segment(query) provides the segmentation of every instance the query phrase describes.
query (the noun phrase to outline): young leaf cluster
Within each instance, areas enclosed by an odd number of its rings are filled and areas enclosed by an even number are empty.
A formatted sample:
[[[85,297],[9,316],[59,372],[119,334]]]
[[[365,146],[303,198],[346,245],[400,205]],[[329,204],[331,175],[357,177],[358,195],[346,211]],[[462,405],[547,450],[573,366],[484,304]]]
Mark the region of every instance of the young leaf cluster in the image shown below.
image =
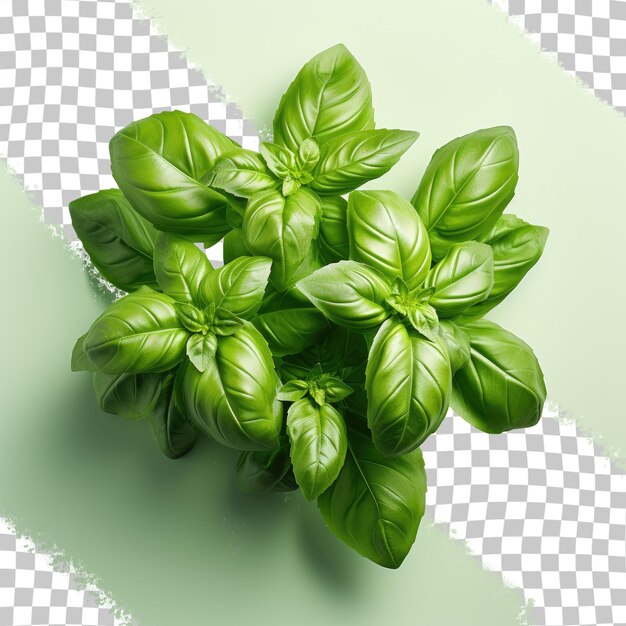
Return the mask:
[[[362,67],[344,46],[338,45],[315,56],[303,67],[280,100],[273,124],[273,142],[263,142],[258,153],[243,148],[192,114],[172,110],[137,121],[117,133],[110,142],[112,172],[119,189],[105,190],[76,200],[69,205],[74,227],[93,263],[106,279],[127,293],[107,308],[75,345],[71,368],[90,372],[101,409],[128,419],[149,419],[158,447],[172,459],[189,451],[200,434],[241,452],[236,468],[238,486],[248,494],[300,489],[306,500],[315,500],[331,531],[359,553],[384,567],[398,568],[414,542],[425,506],[426,479],[420,445],[439,427],[450,405],[475,427],[491,434],[531,426],[539,420],[546,393],[540,366],[529,345],[483,316],[508,296],[541,257],[548,231],[504,211],[513,197],[518,178],[518,147],[513,129],[502,126],[476,131],[448,142],[434,153],[410,202],[392,191],[358,188],[388,172],[418,137],[414,131],[376,129],[370,84]],[[224,265],[215,269],[200,248],[223,240]]]

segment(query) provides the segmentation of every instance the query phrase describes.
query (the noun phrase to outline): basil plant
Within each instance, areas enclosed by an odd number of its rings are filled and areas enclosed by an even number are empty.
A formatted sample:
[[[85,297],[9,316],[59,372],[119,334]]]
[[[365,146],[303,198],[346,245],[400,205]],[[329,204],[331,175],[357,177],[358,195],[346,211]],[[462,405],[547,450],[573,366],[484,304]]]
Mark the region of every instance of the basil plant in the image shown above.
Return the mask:
[[[126,294],[108,307],[74,346],[72,369],[90,372],[101,409],[131,420],[147,419],[160,449],[172,459],[184,455],[201,435],[241,452],[235,470],[241,491],[254,494],[297,490],[316,504],[330,529],[358,553],[385,567],[398,568],[414,542],[425,507],[426,478],[420,445],[438,429],[450,406],[475,427],[490,434],[532,426],[539,420],[546,395],[542,371],[529,345],[483,316],[509,295],[542,254],[548,231],[504,211],[513,197],[518,178],[518,146],[510,127],[483,129],[452,140],[434,153],[410,202],[393,191],[358,188],[386,173],[416,141],[417,132],[376,128],[370,85],[362,67],[342,44],[322,52],[306,63],[280,100],[273,124],[273,142],[261,142],[260,153],[246,150],[192,114],[176,111],[154,114],[119,131],[110,142],[111,170],[119,189],[101,191],[70,203],[73,225],[93,263],[105,279]],[[202,248],[223,241],[224,265],[214,268]]]

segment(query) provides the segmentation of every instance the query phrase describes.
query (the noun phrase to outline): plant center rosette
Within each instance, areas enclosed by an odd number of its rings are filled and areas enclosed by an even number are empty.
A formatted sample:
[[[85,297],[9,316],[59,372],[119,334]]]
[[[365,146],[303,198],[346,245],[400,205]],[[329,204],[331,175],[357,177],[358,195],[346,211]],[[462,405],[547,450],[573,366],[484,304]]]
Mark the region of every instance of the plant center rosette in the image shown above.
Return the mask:
[[[420,445],[438,429],[450,405],[475,427],[491,434],[534,425],[540,418],[546,392],[540,367],[531,347],[484,316],[515,288],[541,256],[548,232],[504,211],[513,197],[518,178],[518,147],[511,127],[486,128],[452,140],[435,152],[410,202],[392,191],[357,189],[386,173],[415,142],[417,132],[375,128],[370,84],[361,66],[343,45],[318,54],[304,66],[281,98],[273,124],[273,142],[262,142],[259,153],[246,150],[192,114],[172,110],[137,121],[117,133],[110,142],[112,173],[119,187],[83,197],[70,204],[73,225],[93,263],[105,279],[127,293],[105,310],[74,346],[72,369],[91,372],[96,395],[103,410],[131,420],[148,419],[160,450],[173,459],[187,452],[201,435],[241,452],[235,470],[240,488],[247,493],[300,490],[307,500],[314,501],[334,534],[365,557],[385,567],[398,568],[414,542],[425,507],[426,479]],[[210,245],[222,240],[225,265],[215,269],[197,244]]]

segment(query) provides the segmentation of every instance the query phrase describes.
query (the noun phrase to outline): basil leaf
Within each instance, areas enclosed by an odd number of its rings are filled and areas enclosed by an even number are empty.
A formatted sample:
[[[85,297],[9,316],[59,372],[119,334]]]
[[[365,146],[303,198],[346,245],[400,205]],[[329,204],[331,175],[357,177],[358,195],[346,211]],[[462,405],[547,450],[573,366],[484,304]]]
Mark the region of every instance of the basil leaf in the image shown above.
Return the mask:
[[[470,339],[470,363],[455,374],[453,386],[452,405],[455,411],[475,427],[487,433],[500,433],[514,429],[531,427],[537,423],[541,416],[546,395],[546,390],[542,371],[534,352],[525,342],[496,324],[485,320],[479,320],[459,327]]]
[[[223,258],[225,265],[236,259],[243,256],[252,256],[246,247],[241,229],[234,229],[226,235],[223,240]]]
[[[549,233],[547,228],[528,224],[512,215],[503,215],[486,238],[480,240],[490,245],[493,252],[494,262],[494,285],[487,299],[474,305],[464,312],[464,316],[471,317],[482,316],[492,309],[508,296],[540,258],[543,252]]]
[[[187,414],[195,426],[223,445],[242,450],[272,450],[278,446],[278,437],[282,421],[282,407],[276,396],[277,379],[273,366],[272,357],[266,342],[251,324],[246,324],[231,335],[218,338],[216,354],[205,371],[200,373],[193,365],[185,367],[181,388],[182,401]]]
[[[298,169],[304,172],[311,172],[319,160],[320,156],[320,150],[319,145],[313,137],[310,137],[300,144],[296,158],[296,165]]]
[[[332,377],[327,380],[324,388],[326,396],[326,401],[330,403],[337,403],[342,401],[353,393],[353,389],[339,378]]]
[[[189,422],[177,406],[174,400],[174,376],[167,376],[163,382],[161,393],[155,407],[150,416],[150,425],[156,444],[164,455],[172,459],[176,459],[185,454],[193,447],[197,439],[198,433],[194,426]]]
[[[318,242],[321,255],[326,264],[349,259],[349,240],[347,224],[347,202],[340,196],[333,196],[321,198],[321,211]]]
[[[290,380],[280,388],[277,396],[280,401],[285,401],[294,402],[303,398],[308,393],[309,387],[308,383],[303,380]]]
[[[104,412],[116,415],[129,420],[140,420],[148,416],[156,406],[161,391],[163,375],[154,373],[132,374],[106,374],[102,372],[93,372],[93,384],[96,398],[100,407]]]
[[[200,181],[211,168],[219,155],[238,145],[193,114],[176,111],[159,113],[135,122],[118,132],[110,141],[111,168],[114,179],[132,206],[158,229],[185,235],[199,241],[207,241],[213,236],[221,237],[230,229],[225,218],[227,199],[221,194],[209,188]]]
[[[73,226],[93,264],[106,279],[116,287],[125,291],[134,291],[142,285],[157,287],[152,262],[157,231],[134,210],[119,190],[111,189],[87,195],[70,202],[69,209]]]
[[[247,198],[260,191],[276,188],[279,183],[274,177],[259,154],[255,152],[241,148],[237,148],[221,155],[216,161],[209,173],[203,178],[203,182],[209,186],[224,190],[237,196]]]
[[[446,320],[441,320],[439,326],[439,335],[441,339],[446,346],[451,364],[452,375],[467,365],[470,359],[470,344],[468,336],[453,322]]]
[[[430,234],[434,260],[442,258],[453,243],[472,240],[491,228],[513,196],[518,179],[519,157],[516,136],[511,127],[501,126],[477,131],[453,140],[436,151],[427,168],[412,201]]]
[[[435,309],[430,305],[426,303],[416,303],[407,313],[407,318],[414,329],[431,341],[435,342],[439,331],[439,319]]]
[[[363,556],[380,565],[389,568],[398,568],[414,543],[419,525],[425,510],[426,478],[422,453],[418,449],[406,455],[390,458],[381,455],[366,435],[350,429],[348,448],[345,462],[336,481],[318,499],[319,508],[331,531],[340,539]]]
[[[304,65],[281,99],[273,123],[274,141],[295,153],[304,141],[313,135],[321,145],[333,137],[350,132],[370,129],[374,128],[374,114],[372,103],[371,87],[363,69],[345,46],[339,44],[318,54]]]
[[[471,306],[486,299],[491,291],[494,282],[493,263],[493,254],[491,249],[488,245],[472,241],[453,245],[443,259],[435,265],[428,275],[424,284],[425,288],[435,288],[428,302],[435,307],[440,317],[451,317],[462,313]]]
[[[192,304],[197,302],[201,285],[206,276],[213,272],[213,268],[206,255],[193,243],[187,239],[179,236],[167,233],[160,233],[157,237],[154,258],[154,272],[162,290],[175,300],[179,302]]]
[[[145,286],[115,302],[94,322],[82,345],[90,362],[99,370],[108,374],[137,373],[152,371],[159,372],[168,370],[175,366],[184,356],[185,346],[189,333],[181,325],[177,317],[173,299],[166,295],[154,291]]]
[[[358,191],[350,194],[347,213],[347,222],[350,241],[350,258],[367,264],[392,277],[401,277],[411,291],[420,286],[429,271],[431,263],[431,254],[427,231],[412,205],[400,196],[390,191]]]
[[[243,319],[250,319],[258,310],[261,304],[268,280],[271,268],[271,260],[263,257],[241,257],[228,263],[207,276],[202,286],[202,301],[207,304],[214,303],[218,307],[225,309]]]
[[[216,309],[212,326],[215,333],[221,336],[227,336],[232,334],[238,330],[244,323],[244,320],[226,309],[220,307]]]
[[[175,302],[174,307],[178,318],[183,326],[192,333],[198,333],[207,329],[207,320],[205,314],[193,305],[185,303]]]
[[[386,278],[376,270],[356,261],[340,261],[317,270],[307,277],[299,281],[297,286],[322,313],[331,321],[348,329],[360,332],[368,332],[373,330],[390,315],[384,305],[386,297],[391,294],[391,286]]]
[[[86,333],[77,339],[73,348],[71,360],[71,372],[87,371],[90,372],[96,371],[96,369],[89,359],[84,349],[84,341],[88,333]]]
[[[369,355],[366,372],[366,387],[368,402],[367,418],[374,444],[381,453],[387,456],[407,453],[419,446],[439,427],[448,409],[451,389],[451,372],[449,358],[445,346],[440,342],[433,342],[423,338],[416,332],[406,328],[397,318],[391,318],[383,324],[374,339]]]
[[[190,361],[199,372],[204,372],[209,368],[217,350],[218,341],[215,333],[208,333],[205,335],[198,333],[191,336],[188,340],[186,346],[186,353]]]
[[[238,488],[243,493],[253,495],[275,492],[287,492],[296,490],[298,486],[294,477],[291,463],[289,443],[286,436],[280,436],[281,445],[274,451],[263,451],[243,452],[237,461],[236,473]]]
[[[269,257],[273,260],[271,280],[278,290],[284,290],[289,287],[298,268],[308,255],[312,239],[316,236],[320,203],[315,195],[305,190],[299,190],[286,198],[278,192],[274,191],[260,193],[251,198],[244,218],[243,231],[246,246],[252,253]]]
[[[277,357],[300,352],[312,344],[328,331],[328,324],[323,314],[308,302],[301,302],[288,292],[277,295],[266,303],[252,321],[255,326],[261,333],[268,343],[272,352]]]
[[[301,188],[302,182],[298,179],[293,178],[292,176],[288,176],[283,182],[281,189],[282,194],[285,198],[293,194]]]
[[[260,146],[260,152],[268,167],[276,176],[282,180],[287,178],[296,168],[296,159],[294,153],[287,149],[279,145],[269,142],[262,142]]]
[[[330,140],[321,148],[319,160],[314,170],[311,188],[321,195],[338,195],[354,190],[366,182],[378,178],[390,170],[417,139],[418,133],[410,131],[380,129],[356,132],[338,136]]]
[[[304,398],[291,405],[287,417],[287,432],[291,445],[291,457],[295,478],[305,498],[310,501],[318,497],[335,481],[344,462],[347,448],[347,438],[345,425],[343,419],[336,409],[329,405],[318,406],[308,398]]]

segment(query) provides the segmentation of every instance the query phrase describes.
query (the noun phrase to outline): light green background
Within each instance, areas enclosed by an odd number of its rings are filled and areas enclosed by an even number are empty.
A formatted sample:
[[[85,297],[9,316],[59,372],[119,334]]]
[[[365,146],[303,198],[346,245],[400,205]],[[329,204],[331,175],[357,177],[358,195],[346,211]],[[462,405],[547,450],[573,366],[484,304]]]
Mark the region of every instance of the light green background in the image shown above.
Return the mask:
[[[357,556],[331,537],[315,511],[298,496],[253,499],[236,494],[232,476],[235,454],[205,443],[176,463],[160,457],[143,424],[129,424],[98,412],[86,375],[69,374],[70,347],[104,305],[78,261],[42,227],[15,180],[2,171],[0,185],[8,226],[0,252],[4,293],[0,329],[5,365],[0,388],[4,402],[0,422],[0,512],[16,518],[19,529],[55,543],[101,578],[101,583],[145,625],[220,623],[373,625],[394,621],[422,626],[514,625],[523,604],[520,592],[503,587],[499,575],[484,571],[459,543],[449,541],[444,530],[425,523],[414,549],[399,572],[384,571]],[[478,127],[507,123],[517,130],[522,158],[520,186],[512,208],[526,219],[550,226],[553,232],[543,262],[494,317],[532,343],[542,360],[551,396],[615,451],[625,442],[626,422],[618,412],[624,349],[622,278],[626,139],[625,122],[534,51],[501,14],[481,0],[342,2],[335,0],[219,3],[202,0],[147,0],[142,4],[178,46],[189,46],[189,54],[261,127],[268,124],[279,96],[302,63],[314,53],[339,41],[346,43],[364,65],[373,85],[379,126],[420,129],[423,136],[383,184],[410,195],[433,149],[448,139]]]

